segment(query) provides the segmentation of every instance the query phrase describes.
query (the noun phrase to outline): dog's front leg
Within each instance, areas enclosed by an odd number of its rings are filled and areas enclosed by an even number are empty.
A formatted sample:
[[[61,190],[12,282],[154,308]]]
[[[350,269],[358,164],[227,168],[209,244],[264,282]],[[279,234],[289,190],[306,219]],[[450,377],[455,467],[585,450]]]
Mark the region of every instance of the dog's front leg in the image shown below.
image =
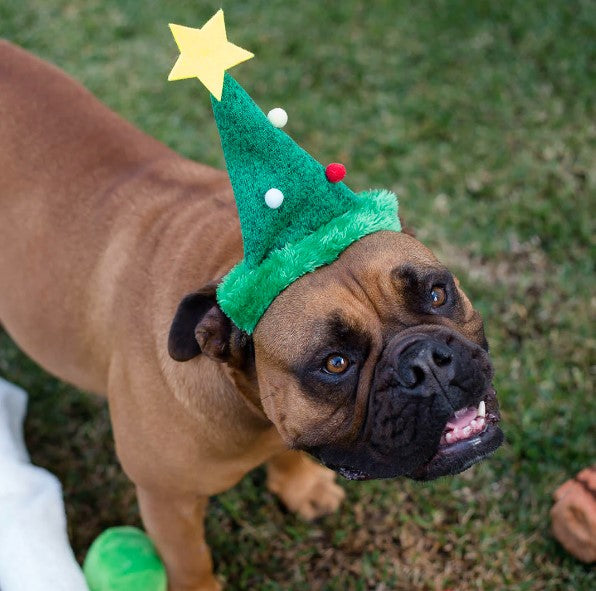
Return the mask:
[[[302,452],[293,450],[288,450],[270,459],[267,464],[267,488],[279,497],[288,509],[297,513],[307,520],[312,520],[336,511],[345,497],[345,491],[335,481],[336,474],[331,470],[321,465]]]
[[[192,495],[174,496],[136,486],[141,515],[146,529],[158,549],[167,570],[169,591],[220,591],[222,587],[213,574],[210,550],[205,541],[203,523],[205,510],[209,497]]]

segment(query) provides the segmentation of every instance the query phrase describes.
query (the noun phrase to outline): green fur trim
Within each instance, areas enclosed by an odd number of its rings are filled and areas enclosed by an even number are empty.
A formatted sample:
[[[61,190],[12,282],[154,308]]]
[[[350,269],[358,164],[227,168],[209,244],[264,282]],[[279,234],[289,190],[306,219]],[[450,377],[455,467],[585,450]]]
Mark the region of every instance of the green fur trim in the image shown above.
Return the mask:
[[[359,193],[359,206],[333,219],[296,243],[271,251],[258,267],[248,268],[244,260],[235,266],[224,278],[217,290],[217,299],[222,310],[239,328],[251,334],[260,319],[277,295],[297,279],[307,273],[332,262],[352,243],[365,236],[381,230],[401,231],[401,227],[397,212],[397,197],[386,189]]]

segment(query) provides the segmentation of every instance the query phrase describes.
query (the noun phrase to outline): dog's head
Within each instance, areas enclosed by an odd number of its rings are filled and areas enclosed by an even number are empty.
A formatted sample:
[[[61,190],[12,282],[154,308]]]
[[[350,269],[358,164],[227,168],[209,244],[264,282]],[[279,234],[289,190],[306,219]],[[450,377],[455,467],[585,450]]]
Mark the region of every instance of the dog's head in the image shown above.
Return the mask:
[[[460,472],[496,450],[503,441],[495,392],[491,382],[493,373],[481,319],[451,273],[418,241],[404,233],[378,232],[353,243],[336,261],[298,279],[277,297],[260,320],[251,339],[232,325],[219,309],[212,296],[192,294],[181,303],[170,332],[170,354],[177,360],[188,360],[202,351],[215,359],[227,362],[256,382],[262,407],[289,447],[305,450],[350,479],[385,478],[403,475],[423,480]]]

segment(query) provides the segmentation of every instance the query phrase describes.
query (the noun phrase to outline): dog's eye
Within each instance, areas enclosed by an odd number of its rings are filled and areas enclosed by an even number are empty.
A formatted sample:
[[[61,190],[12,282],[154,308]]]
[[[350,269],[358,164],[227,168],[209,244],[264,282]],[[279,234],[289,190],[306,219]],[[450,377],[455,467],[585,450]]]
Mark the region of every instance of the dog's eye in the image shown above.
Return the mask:
[[[340,374],[346,371],[349,366],[349,362],[348,359],[340,354],[333,354],[328,356],[325,362],[324,367],[324,371],[333,374]]]
[[[441,306],[446,302],[447,296],[445,288],[436,285],[431,288],[430,296],[431,298],[431,304],[434,309]]]

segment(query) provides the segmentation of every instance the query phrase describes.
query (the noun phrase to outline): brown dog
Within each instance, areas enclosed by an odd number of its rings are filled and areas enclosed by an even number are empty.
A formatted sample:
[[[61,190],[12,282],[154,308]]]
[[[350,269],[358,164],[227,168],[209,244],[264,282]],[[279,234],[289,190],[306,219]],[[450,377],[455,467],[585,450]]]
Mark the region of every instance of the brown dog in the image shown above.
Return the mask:
[[[306,450],[348,478],[359,479],[404,475],[423,480],[461,471],[498,448],[502,438],[482,322],[454,278],[423,245],[404,233],[379,232],[354,243],[333,263],[299,279],[276,298],[250,338],[230,323],[215,303],[216,282],[242,257],[242,245],[232,192],[226,174],[184,159],[123,121],[57,69],[4,42],[0,44],[0,209],[0,321],[24,350],[50,372],[86,390],[108,395],[119,460],[136,486],[143,520],[166,564],[171,591],[219,589],[201,527],[208,496],[229,489],[254,467],[268,461],[268,485],[288,507],[309,519],[336,510],[344,495],[332,472],[298,450]]]

